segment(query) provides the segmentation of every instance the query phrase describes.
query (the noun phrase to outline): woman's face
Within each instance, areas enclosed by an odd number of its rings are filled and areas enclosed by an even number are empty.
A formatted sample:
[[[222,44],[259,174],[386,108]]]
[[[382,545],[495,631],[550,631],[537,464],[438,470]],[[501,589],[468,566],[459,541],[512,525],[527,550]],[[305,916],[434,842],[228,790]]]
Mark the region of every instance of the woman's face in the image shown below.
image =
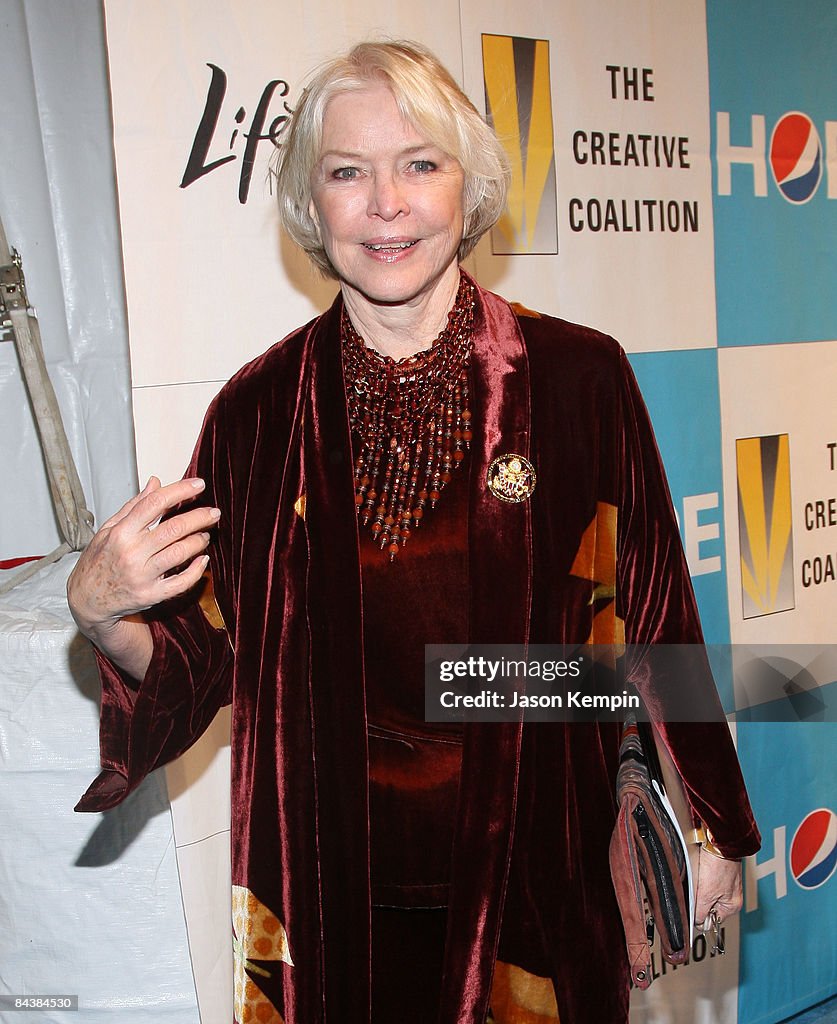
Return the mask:
[[[319,228],[323,244],[344,288],[373,303],[421,305],[438,287],[450,287],[452,276],[457,274],[457,253],[463,233],[463,171],[457,160],[427,142],[412,125],[404,121],[387,86],[373,83],[362,90],[336,94],[328,103],[324,118],[321,156],[312,174],[311,214]]]

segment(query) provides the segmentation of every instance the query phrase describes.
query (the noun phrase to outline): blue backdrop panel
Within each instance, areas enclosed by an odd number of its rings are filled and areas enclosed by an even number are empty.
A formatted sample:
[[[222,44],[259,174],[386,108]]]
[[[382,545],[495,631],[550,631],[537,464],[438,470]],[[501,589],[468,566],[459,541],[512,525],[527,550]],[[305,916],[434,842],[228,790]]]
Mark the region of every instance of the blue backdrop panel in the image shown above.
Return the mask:
[[[835,335],[833,291],[837,273],[837,195],[829,200],[829,170],[826,161],[828,122],[837,122],[837,63],[834,59],[834,43],[837,38],[837,7],[832,0],[810,0],[802,6],[771,0],[709,0],[707,7],[710,74],[716,275],[719,345],[743,345],[833,339]],[[733,153],[728,167],[730,195],[718,194],[725,167],[726,115],[728,119],[728,143],[733,147],[751,147],[752,154]],[[752,123],[753,116],[763,117],[764,143],[760,141]],[[757,195],[759,174],[763,176],[766,195]],[[831,179],[837,179],[837,165],[831,167]],[[831,180],[831,191],[837,193],[837,180]],[[788,118],[794,111],[804,116]]]
[[[648,408],[668,477],[684,543],[690,555],[690,567],[707,642],[726,645],[730,639],[724,542],[719,390],[716,349],[696,350],[633,354],[630,358]]]
[[[764,842],[760,853],[745,864],[748,894],[741,922],[742,929],[739,1000],[739,1024],[771,1024],[837,992],[837,935],[833,926],[837,918],[837,827],[833,751],[837,742],[837,727],[828,724],[746,723],[738,726],[738,749]]]

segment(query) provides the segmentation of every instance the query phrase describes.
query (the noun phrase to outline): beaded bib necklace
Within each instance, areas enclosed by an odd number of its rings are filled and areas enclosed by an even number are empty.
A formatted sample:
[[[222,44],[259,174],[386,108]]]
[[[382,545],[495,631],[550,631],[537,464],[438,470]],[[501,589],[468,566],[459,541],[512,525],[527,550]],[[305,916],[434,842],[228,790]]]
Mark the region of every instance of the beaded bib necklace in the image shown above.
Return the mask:
[[[468,372],[474,311],[474,288],[463,276],[445,328],[429,349],[398,361],[369,349],[356,331],[344,307],[341,328],[344,373],[351,431],[358,445],[354,469],[357,513],[363,528],[371,524],[371,536],[393,562],[415,528],[419,526],[428,504],[434,508],[453,471],[461,465],[472,438],[472,416],[469,406]]]

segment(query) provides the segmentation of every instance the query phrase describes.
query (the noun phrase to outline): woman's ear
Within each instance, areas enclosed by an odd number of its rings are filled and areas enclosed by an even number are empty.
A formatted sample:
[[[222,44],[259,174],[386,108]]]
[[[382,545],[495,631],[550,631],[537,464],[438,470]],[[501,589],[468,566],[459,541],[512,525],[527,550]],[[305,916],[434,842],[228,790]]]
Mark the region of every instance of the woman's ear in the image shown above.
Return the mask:
[[[317,209],[313,197],[309,200],[308,213],[317,231],[318,239],[320,236],[320,223]]]

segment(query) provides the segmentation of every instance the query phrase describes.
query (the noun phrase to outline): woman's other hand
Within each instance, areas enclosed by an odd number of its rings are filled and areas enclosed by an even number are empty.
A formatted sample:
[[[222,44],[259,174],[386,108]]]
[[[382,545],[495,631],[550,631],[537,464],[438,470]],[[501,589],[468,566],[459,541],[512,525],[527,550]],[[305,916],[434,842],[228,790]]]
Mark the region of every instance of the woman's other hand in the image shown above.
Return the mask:
[[[698,927],[706,923],[711,911],[716,911],[719,922],[740,911],[743,902],[742,883],[742,866],[740,861],[724,859],[701,849],[699,855],[695,915],[695,920]]]
[[[205,486],[202,480],[189,478],[163,487],[157,477],[151,477],[143,490],[103,524],[81,556],[68,581],[68,604],[80,630],[122,669],[138,680],[143,678],[153,652],[150,630],[137,613],[186,592],[198,582],[209,559],[204,553],[210,541],[209,531],[221,517],[218,509],[203,507],[195,508],[160,522],[161,518],[178,505],[192,500]]]

